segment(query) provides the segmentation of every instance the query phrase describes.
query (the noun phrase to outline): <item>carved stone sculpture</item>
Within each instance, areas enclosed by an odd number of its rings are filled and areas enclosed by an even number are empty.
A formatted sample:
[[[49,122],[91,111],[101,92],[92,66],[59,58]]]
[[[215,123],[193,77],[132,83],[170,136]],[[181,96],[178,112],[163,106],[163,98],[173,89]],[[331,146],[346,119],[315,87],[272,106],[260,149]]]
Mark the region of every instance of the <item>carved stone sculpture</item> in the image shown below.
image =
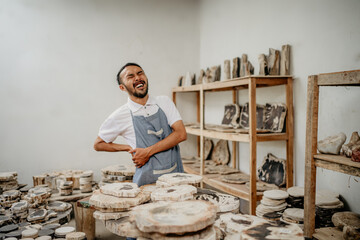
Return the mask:
[[[259,66],[259,75],[267,75],[269,74],[268,69],[267,60],[265,54],[261,54],[258,56]]]
[[[271,104],[267,103],[265,106],[264,118],[263,129],[268,130],[272,132],[282,132],[284,127],[285,119],[287,111],[286,105],[282,103],[275,103]]]
[[[248,76],[253,74],[254,72],[254,68],[250,62],[248,60],[247,54],[243,54],[241,60],[240,73],[240,77]]]
[[[281,52],[280,71],[280,75],[290,75],[290,45],[283,45],[282,48]]]
[[[158,188],[154,190],[151,194],[151,200],[154,201],[182,201],[194,199],[194,195],[197,191],[196,187],[189,185],[178,185],[180,186],[175,186],[164,188]]]
[[[243,107],[240,116],[240,126],[243,128],[248,129],[249,127],[249,103],[246,103]],[[265,106],[263,105],[257,104],[256,107],[256,112],[257,124],[256,129],[263,129],[264,121],[264,114]]]
[[[232,74],[232,78],[236,78],[240,77],[240,59],[241,58],[237,57],[233,59],[233,65]]]
[[[240,112],[240,108],[238,104],[227,104],[226,106],[225,104],[224,116],[221,124],[227,125],[231,125],[235,127],[237,127],[239,126]]]
[[[268,64],[269,74],[272,75],[279,75],[280,73],[280,52],[277,50],[271,48],[269,49]]]
[[[209,155],[210,157],[214,146],[214,144],[212,140],[208,138],[206,138],[204,142],[204,158],[205,160],[209,158]]]
[[[224,63],[224,80],[227,80],[231,78],[230,69],[230,60],[225,60]]]
[[[352,151],[356,150],[360,150],[360,137],[358,133],[359,132],[353,132],[349,141],[349,143],[343,145],[341,149],[341,154],[346,155],[346,157],[351,157],[352,155]]]
[[[210,75],[209,82],[211,82],[220,81],[221,73],[221,67],[220,65],[218,66],[214,66],[210,68]]]
[[[203,79],[205,75],[205,71],[202,69],[201,68],[197,82],[197,84],[202,84],[203,83]]]
[[[322,140],[318,141],[317,147],[320,153],[327,154],[331,154],[338,155],[342,146],[346,140],[346,135],[342,132],[336,135],[330,136],[329,136]]]
[[[286,180],[286,161],[287,160],[278,158],[269,152],[266,157],[264,159],[262,163],[262,164],[258,170],[258,176],[260,180],[265,182],[274,184],[278,186],[282,186],[285,184]]]
[[[230,154],[227,140],[219,140],[215,146],[213,151],[211,159],[218,164],[225,165],[229,163],[230,159]]]

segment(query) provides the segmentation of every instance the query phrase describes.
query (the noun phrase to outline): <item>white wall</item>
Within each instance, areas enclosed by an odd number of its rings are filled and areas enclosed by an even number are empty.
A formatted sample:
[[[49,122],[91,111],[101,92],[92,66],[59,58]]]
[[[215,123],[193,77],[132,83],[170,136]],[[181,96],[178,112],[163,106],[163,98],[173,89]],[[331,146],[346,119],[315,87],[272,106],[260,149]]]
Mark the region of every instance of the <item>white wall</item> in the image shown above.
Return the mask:
[[[127,95],[120,91],[116,82],[116,75],[121,66],[129,61],[137,62],[143,67],[149,78],[150,94],[171,96],[171,89],[184,69],[195,70],[199,69],[199,51],[198,4],[195,0],[178,1],[156,0],[130,0],[124,1],[104,0],[55,0],[51,1],[43,0],[0,0],[0,130],[2,139],[0,147],[0,171],[18,171],[20,183],[32,183],[32,176],[52,170],[69,169],[93,169],[99,181],[101,168],[121,162],[132,162],[128,153],[102,153],[93,151],[93,144],[101,124],[110,113],[127,101]]]
[[[355,0],[351,1],[322,0],[316,1],[269,1],[205,0],[201,2],[200,31],[200,68],[222,64],[225,59],[231,59],[244,53],[248,54],[248,58],[255,67],[256,75],[259,70],[257,56],[262,53],[268,54],[268,48],[281,49],[282,44],[291,44],[291,71],[294,78],[295,144],[294,150],[295,172],[295,185],[304,186],[305,133],[307,77],[313,74],[359,69],[360,63],[360,1]],[[359,131],[360,107],[359,108],[360,93],[359,88],[333,88],[320,91],[319,139],[342,131],[349,137],[354,130]],[[360,212],[360,187],[359,178],[352,177],[342,174],[324,170],[318,170],[317,189],[331,189],[340,193],[353,211]],[[231,95],[224,93],[211,93],[206,95],[205,121],[213,123],[220,123],[222,118],[223,106],[232,101]],[[259,143],[257,149],[257,162],[260,164],[267,152],[272,152],[279,157],[285,158],[285,142],[273,142],[271,143]],[[268,89],[261,89],[257,91],[257,103],[285,101],[282,87],[273,87]],[[249,163],[248,144],[240,144],[240,169],[249,172]],[[240,91],[240,104],[244,104],[248,99],[247,91]]]

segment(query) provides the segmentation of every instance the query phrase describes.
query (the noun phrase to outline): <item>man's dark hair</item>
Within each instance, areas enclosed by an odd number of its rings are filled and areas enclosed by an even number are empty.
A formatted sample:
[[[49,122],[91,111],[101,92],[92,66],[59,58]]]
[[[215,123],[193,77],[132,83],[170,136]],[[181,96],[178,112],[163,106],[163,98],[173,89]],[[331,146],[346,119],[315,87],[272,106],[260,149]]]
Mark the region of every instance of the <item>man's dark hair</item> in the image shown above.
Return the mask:
[[[142,67],[136,63],[126,63],[120,70],[117,75],[117,81],[119,85],[123,83],[120,76],[121,73],[126,67],[131,66],[136,66],[142,69]]]

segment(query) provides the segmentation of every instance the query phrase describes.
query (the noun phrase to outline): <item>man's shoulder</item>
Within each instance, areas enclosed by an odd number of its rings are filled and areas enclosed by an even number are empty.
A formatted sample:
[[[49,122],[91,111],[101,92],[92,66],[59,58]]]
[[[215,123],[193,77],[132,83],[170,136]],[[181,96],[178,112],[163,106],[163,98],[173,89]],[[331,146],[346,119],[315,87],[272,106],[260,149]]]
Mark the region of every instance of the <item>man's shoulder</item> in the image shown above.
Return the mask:
[[[172,102],[170,98],[169,97],[165,95],[160,95],[162,96],[155,96],[154,98],[156,102],[162,104],[160,103],[168,102]]]
[[[113,118],[122,117],[130,114],[130,111],[127,103],[125,103],[125,104],[121,106],[112,113],[109,117],[109,118]]]

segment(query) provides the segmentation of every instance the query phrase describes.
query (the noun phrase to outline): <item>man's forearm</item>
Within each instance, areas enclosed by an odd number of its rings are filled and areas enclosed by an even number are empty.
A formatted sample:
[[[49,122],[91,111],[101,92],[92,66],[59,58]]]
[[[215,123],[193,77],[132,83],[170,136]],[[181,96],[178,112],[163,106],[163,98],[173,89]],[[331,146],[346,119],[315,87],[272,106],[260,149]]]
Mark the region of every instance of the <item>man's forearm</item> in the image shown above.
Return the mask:
[[[185,134],[177,132],[173,132],[164,139],[149,147],[148,146],[149,152],[149,156],[151,156],[159,152],[161,152],[169,149],[175,146],[181,142],[186,140],[187,136],[186,137],[186,132]]]
[[[97,151],[117,152],[120,151],[129,151],[132,149],[129,145],[123,144],[111,143],[107,143],[104,141],[99,137],[98,137],[95,142],[94,145],[94,149]]]

